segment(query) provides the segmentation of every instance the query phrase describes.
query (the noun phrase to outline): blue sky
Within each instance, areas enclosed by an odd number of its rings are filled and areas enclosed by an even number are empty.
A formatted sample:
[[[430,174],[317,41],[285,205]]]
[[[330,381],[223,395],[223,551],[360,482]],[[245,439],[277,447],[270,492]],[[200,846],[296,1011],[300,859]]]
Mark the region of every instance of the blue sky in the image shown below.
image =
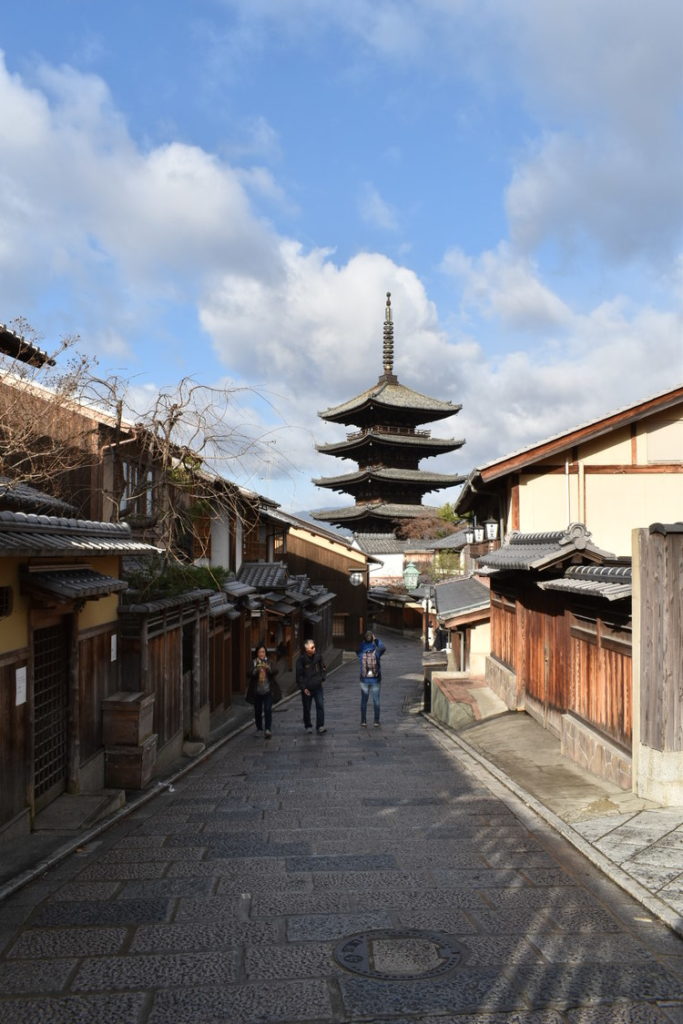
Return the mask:
[[[681,301],[683,290],[683,7],[678,0],[334,0],[121,0],[113,5],[86,0],[6,0],[0,8],[0,321],[26,316],[49,346],[63,334],[79,333],[82,347],[108,368],[132,376],[138,399],[188,374],[205,383],[226,381],[242,389],[229,413],[242,431],[268,437],[265,458],[236,460],[225,473],[296,511],[349,501],[311,486],[310,477],[352,470],[354,465],[315,454],[314,443],[340,439],[343,429],[320,422],[315,413],[372,385],[380,372],[384,292],[393,293],[397,371],[402,384],[463,405],[458,417],[434,426],[435,434],[467,439],[461,451],[425,463],[439,472],[461,472],[533,441],[680,383],[683,373]],[[437,503],[456,497],[452,490],[426,498]]]

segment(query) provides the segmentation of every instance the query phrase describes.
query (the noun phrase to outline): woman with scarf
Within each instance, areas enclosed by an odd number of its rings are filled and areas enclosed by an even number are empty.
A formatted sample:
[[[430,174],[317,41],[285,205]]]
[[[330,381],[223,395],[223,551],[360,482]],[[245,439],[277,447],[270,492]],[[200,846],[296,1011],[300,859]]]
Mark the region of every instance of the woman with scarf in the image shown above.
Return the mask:
[[[260,732],[264,731],[264,739],[270,739],[272,734],[271,728],[272,722],[272,705],[281,699],[281,693],[276,678],[278,670],[272,663],[268,657],[266,647],[261,644],[255,650],[249,676],[249,681],[246,694],[246,700],[253,704],[256,729]]]

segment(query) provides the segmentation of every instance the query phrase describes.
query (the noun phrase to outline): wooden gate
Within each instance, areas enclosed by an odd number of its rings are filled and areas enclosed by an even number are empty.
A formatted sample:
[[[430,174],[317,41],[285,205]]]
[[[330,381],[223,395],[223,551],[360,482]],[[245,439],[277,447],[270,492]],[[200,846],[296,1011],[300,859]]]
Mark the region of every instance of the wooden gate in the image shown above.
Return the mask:
[[[33,630],[34,745],[34,798],[36,811],[44,807],[66,789],[68,766],[68,713],[69,701],[68,678],[68,633],[65,619],[59,618],[49,625]]]

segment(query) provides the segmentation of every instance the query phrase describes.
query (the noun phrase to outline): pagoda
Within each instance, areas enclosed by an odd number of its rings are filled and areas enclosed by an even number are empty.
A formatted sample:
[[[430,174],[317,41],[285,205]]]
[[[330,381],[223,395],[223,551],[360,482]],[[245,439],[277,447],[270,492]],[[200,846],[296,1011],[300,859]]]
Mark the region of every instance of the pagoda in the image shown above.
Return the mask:
[[[354,472],[312,480],[316,485],[352,495],[354,505],[339,508],[323,509],[313,513],[314,518],[347,528],[358,534],[392,534],[400,523],[428,512],[436,514],[437,508],[421,504],[424,493],[461,484],[465,478],[459,475],[437,473],[419,468],[420,459],[456,450],[464,444],[463,440],[432,438],[429,430],[417,429],[418,425],[454,415],[462,406],[431,398],[401,385],[393,370],[393,351],[394,347],[391,296],[387,293],[383,338],[383,372],[375,385],[348,401],[319,413],[320,419],[356,427],[343,441],[315,446],[319,452],[356,461],[358,469]]]

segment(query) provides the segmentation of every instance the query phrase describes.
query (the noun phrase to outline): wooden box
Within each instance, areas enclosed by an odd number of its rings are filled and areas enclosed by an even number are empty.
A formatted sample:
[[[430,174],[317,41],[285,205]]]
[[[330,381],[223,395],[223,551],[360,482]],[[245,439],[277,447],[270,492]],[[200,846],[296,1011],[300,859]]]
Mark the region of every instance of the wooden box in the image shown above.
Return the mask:
[[[157,734],[152,734],[142,744],[135,746],[116,746],[105,750],[105,787],[132,790],[143,789],[150,781],[156,758]]]
[[[141,692],[130,692],[120,691],[103,700],[103,743],[106,749],[117,745],[136,746],[142,743],[152,734],[154,695]]]

